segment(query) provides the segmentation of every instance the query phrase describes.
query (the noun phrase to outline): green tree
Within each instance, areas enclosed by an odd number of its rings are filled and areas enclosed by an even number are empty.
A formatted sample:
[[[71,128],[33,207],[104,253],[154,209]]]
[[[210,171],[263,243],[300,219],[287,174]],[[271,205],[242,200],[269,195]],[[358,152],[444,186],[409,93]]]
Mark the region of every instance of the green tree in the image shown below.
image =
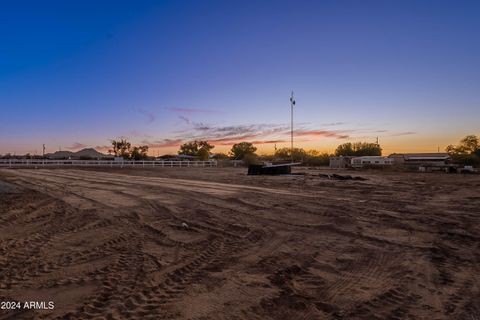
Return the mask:
[[[457,146],[451,145],[447,146],[446,150],[455,162],[464,165],[480,165],[480,140],[477,136],[473,135],[469,135],[464,137]]]
[[[229,159],[229,156],[227,154],[223,153],[215,153],[212,158],[213,158],[217,160],[225,160]]]
[[[196,141],[194,142],[189,142],[185,143],[180,146],[180,151],[179,149],[178,154],[182,155],[195,156],[197,155],[198,151],[198,145]]]
[[[322,153],[316,150],[309,150],[308,152],[307,150],[307,155],[305,160],[304,163],[311,166],[328,166],[330,161],[330,159],[333,155],[326,152]]]
[[[110,140],[113,148],[108,152],[113,154],[118,157],[122,157],[126,159],[139,160],[148,159],[148,145],[140,146],[132,146],[132,144],[125,139],[120,140]]]
[[[475,154],[480,148],[479,138],[477,136],[473,135],[468,135],[461,140],[459,145],[455,146],[451,145],[447,146],[447,152],[466,154]]]
[[[236,160],[241,160],[245,158],[245,156],[250,155],[254,155],[257,149],[252,143],[248,142],[241,142],[233,145],[230,152],[231,156]]]
[[[380,145],[373,143],[362,142],[352,143],[348,142],[338,146],[335,152],[335,156],[381,156],[382,152]]]
[[[150,148],[146,145],[142,146],[134,146],[130,153],[130,158],[134,160],[144,160],[148,158],[148,148]]]
[[[180,151],[179,149],[178,154],[185,155],[194,156],[199,158],[203,160],[208,160],[210,155],[210,151],[214,148],[214,146],[209,144],[208,141],[200,141],[194,140],[196,141],[184,143],[180,147]]]
[[[248,166],[248,165],[253,164],[259,164],[258,158],[256,154],[254,153],[248,153],[243,156],[243,163]]]
[[[129,158],[130,156],[131,143],[126,140],[126,139],[122,139],[118,141],[116,140],[111,140],[111,142],[113,149],[108,151],[113,152],[115,156],[120,157]]]
[[[355,154],[355,152],[353,148],[353,144],[349,142],[340,145],[336,148],[335,153],[336,156],[354,156]]]
[[[208,149],[206,148],[200,148],[198,151],[196,156],[201,160],[205,161],[209,159],[210,155],[210,153]]]
[[[291,159],[292,152],[291,148],[281,148],[275,151],[275,158],[280,159]],[[294,148],[293,151],[293,160],[296,161],[302,161],[306,158],[307,154],[305,150],[301,148]]]

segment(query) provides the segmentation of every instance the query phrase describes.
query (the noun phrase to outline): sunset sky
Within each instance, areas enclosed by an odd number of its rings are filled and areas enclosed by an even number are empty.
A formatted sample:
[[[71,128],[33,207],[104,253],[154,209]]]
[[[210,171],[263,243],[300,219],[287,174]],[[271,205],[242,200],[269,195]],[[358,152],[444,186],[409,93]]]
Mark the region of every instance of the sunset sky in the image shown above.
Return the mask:
[[[480,1],[405,0],[377,1],[291,1],[13,1],[0,3],[0,153],[41,153],[44,142],[49,152],[95,147],[101,152],[108,149],[110,139],[124,137],[137,144],[148,144],[152,154],[175,153],[182,142],[205,138],[217,147],[213,151],[226,152],[234,142],[253,141],[262,153],[289,146],[290,122],[289,93],[294,90],[297,103],[295,110],[295,143],[297,147],[332,152],[339,143],[380,140],[385,154],[396,152],[434,152],[456,142],[468,134],[480,134]]]

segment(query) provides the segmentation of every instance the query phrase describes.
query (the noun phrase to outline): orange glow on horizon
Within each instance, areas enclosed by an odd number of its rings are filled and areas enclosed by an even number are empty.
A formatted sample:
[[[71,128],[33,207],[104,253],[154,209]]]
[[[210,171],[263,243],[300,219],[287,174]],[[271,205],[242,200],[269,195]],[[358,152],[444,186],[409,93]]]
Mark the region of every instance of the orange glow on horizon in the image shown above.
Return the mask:
[[[435,152],[439,151],[444,152],[446,147],[450,144],[456,145],[466,135],[476,133],[463,132],[452,135],[434,135],[436,134],[422,135],[418,134],[405,136],[391,136],[381,137],[379,142],[383,150],[383,155],[388,155],[392,153]],[[361,141],[374,142],[372,139],[365,139],[359,138],[353,139],[340,139],[331,137],[297,136],[294,140],[294,147],[309,150],[316,150],[322,153],[333,153],[338,145],[348,142],[357,142]],[[4,142],[1,146],[0,154],[24,155],[28,153],[32,154],[41,155],[41,144],[23,143],[14,143]],[[157,144],[148,144],[149,148],[149,155],[154,156],[170,154],[174,155],[178,153],[179,148],[183,141],[173,139],[167,143]],[[275,149],[275,144],[277,149],[290,147],[290,141],[287,139],[276,139],[278,140],[260,141],[252,140],[255,147],[257,147],[257,154],[273,154]],[[208,141],[216,147],[211,151],[214,153],[223,153],[228,154],[233,144],[245,141],[244,139],[237,141],[228,141],[219,139]],[[111,148],[108,144],[88,143],[81,144],[87,148],[92,147],[106,155]],[[54,148],[53,146],[61,144],[53,142],[47,143],[47,153],[52,153],[58,151],[60,147]],[[82,148],[78,146],[78,148],[61,148],[61,150],[68,151],[78,151]],[[142,145],[141,142],[132,141],[132,145]],[[105,139],[97,139],[101,143]]]
[[[457,144],[464,135],[460,135],[452,137],[432,136],[426,136],[421,139],[417,136],[390,137],[380,138],[379,142],[382,148],[382,153],[385,157],[393,153],[404,153],[441,152],[445,152],[445,148],[450,144]],[[293,143],[295,148],[302,148],[307,151],[310,150],[316,150],[322,153],[333,153],[338,145],[349,142],[369,141],[365,139],[352,139],[346,140],[340,139],[329,138],[325,139],[312,141],[301,140]],[[180,146],[179,145],[163,148],[151,148],[149,154],[155,156],[165,154],[177,154]],[[259,144],[254,144],[257,149],[257,154],[262,155],[274,154],[275,143]],[[228,154],[234,142],[229,145],[216,145],[212,152],[215,153],[223,153]],[[289,140],[276,144],[276,149],[286,148],[290,148]]]

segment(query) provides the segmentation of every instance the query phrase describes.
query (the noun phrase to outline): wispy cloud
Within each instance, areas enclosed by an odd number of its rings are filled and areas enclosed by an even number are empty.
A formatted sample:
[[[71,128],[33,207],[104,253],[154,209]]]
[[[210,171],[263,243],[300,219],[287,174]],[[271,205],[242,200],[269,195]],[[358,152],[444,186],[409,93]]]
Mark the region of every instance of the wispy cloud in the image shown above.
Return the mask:
[[[220,113],[220,111],[211,109],[201,108],[187,108],[173,107],[167,109],[173,112],[186,114],[197,113]]]
[[[111,148],[111,146],[103,145],[104,146],[97,145],[99,146],[95,146],[95,149],[100,152],[103,153],[108,153],[108,152]]]
[[[149,123],[149,124],[154,122],[156,118],[156,115],[150,111],[141,108],[137,108],[138,112],[145,116],[146,116],[147,123]]]
[[[256,144],[269,144],[286,143],[290,141],[288,140],[282,139],[280,140],[259,140],[251,141],[251,143]]]
[[[154,137],[144,132],[136,130],[133,130],[129,132],[129,135],[135,137],[152,138]]]
[[[413,135],[417,134],[417,132],[407,131],[408,132],[403,132],[393,133],[388,136],[398,136]]]
[[[353,134],[354,130],[299,130],[301,131],[296,131],[293,133],[297,136],[303,136],[320,137],[324,137],[340,139],[347,139],[351,136],[347,134],[352,132]]]
[[[71,146],[67,147],[66,148],[66,149],[71,150],[75,150],[82,149],[88,147],[85,144],[77,142],[74,142]]]
[[[180,115],[177,117],[184,122],[184,123],[189,124],[191,123],[190,119],[184,116]]]
[[[338,126],[346,124],[345,122],[333,122],[331,123],[325,123],[321,125],[325,127],[330,126]]]
[[[162,140],[157,140],[153,141],[145,140],[141,143],[146,145],[150,148],[159,148],[174,147],[179,146],[186,141],[182,139],[160,139]]]
[[[195,122],[184,116],[178,116],[189,128],[176,132],[174,136],[168,139],[153,141],[144,139],[143,143],[148,145],[152,148],[173,147],[178,146],[185,142],[195,140],[207,140],[214,145],[223,146],[227,146],[236,143],[246,141],[256,144],[266,144],[285,143],[289,141],[290,127],[288,124],[251,124],[229,125],[228,126],[211,124],[200,122]],[[306,124],[299,124],[294,133],[297,142],[305,142],[318,140],[319,137],[338,139],[349,139],[350,135],[355,133],[355,130],[335,130],[323,129],[317,130],[309,128]]]

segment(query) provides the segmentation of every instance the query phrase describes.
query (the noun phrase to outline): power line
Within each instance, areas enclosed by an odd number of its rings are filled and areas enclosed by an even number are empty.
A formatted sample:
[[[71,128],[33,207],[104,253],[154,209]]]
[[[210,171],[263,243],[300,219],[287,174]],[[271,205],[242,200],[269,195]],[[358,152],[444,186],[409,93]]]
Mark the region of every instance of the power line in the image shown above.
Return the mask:
[[[295,104],[294,93],[292,90],[290,99],[291,107],[291,161],[293,164],[293,108]]]

